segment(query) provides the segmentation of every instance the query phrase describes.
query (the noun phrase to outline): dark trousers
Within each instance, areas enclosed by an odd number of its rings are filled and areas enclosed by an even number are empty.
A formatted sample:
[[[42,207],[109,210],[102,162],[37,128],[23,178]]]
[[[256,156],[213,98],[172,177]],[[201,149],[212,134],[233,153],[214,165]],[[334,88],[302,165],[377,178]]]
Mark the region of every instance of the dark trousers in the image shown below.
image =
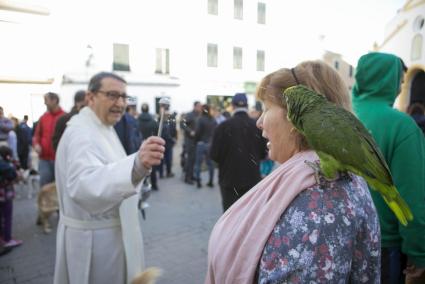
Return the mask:
[[[8,201],[4,201],[0,202],[0,236],[3,240],[3,241],[7,242],[11,240],[12,226],[12,220],[13,204],[13,200],[6,200]]]
[[[247,186],[237,187],[239,186],[233,187],[226,187],[220,186],[221,196],[222,194],[222,199],[223,213],[244,194],[251,189],[251,186]]]
[[[401,284],[405,283],[405,276],[403,272],[407,265],[407,257],[401,251],[400,247],[393,247],[389,248],[381,248],[381,283],[390,284]]]
[[[166,169],[166,174],[169,175],[172,173],[172,162],[173,150],[173,146],[166,146],[165,148],[164,157],[161,161],[160,165],[159,166],[159,173],[160,177],[163,177],[163,172],[164,164]]]
[[[22,154],[18,154],[18,156],[21,168],[25,170],[29,168],[28,161],[29,154],[28,153],[24,153]]]
[[[192,181],[196,154],[196,146],[194,140],[191,140],[187,139],[186,144],[187,158],[185,162],[185,180],[188,181]]]
[[[150,176],[150,180],[151,184],[153,187],[157,187],[157,173],[159,169],[158,166],[153,166],[152,169]]]

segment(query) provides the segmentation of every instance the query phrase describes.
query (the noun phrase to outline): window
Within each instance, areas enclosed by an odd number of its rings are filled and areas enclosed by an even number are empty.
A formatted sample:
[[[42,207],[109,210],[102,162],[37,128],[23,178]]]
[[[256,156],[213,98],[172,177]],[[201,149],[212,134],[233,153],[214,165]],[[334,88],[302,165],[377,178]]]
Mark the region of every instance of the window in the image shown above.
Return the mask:
[[[420,34],[416,34],[413,39],[412,41],[411,52],[411,60],[417,60],[421,59],[422,53],[422,40],[423,42],[422,35]]]
[[[425,22],[425,18],[424,20],[423,16],[419,16],[414,20],[413,25],[413,30],[414,32],[418,32],[422,29],[423,29]]]
[[[256,70],[259,71],[264,71],[265,69],[265,52],[262,50],[257,50],[257,66]]]
[[[116,71],[130,71],[129,60],[129,45],[127,44],[115,44],[114,42],[113,47],[113,70]]]
[[[264,3],[258,2],[257,11],[257,23],[260,24],[265,24],[266,22],[266,4]]]
[[[209,43],[207,47],[207,66],[210,67],[217,67],[218,65],[218,48],[217,44],[211,44]]]
[[[353,76],[353,66],[350,65],[349,68],[349,77],[352,78]]]
[[[242,48],[240,47],[234,47],[233,50],[233,68],[236,69],[242,69]]]
[[[335,61],[334,64],[335,69],[338,70],[339,70],[339,62],[337,61]]]
[[[157,48],[156,49],[156,64],[155,73],[160,74],[169,74],[169,49]]]
[[[242,20],[243,18],[243,0],[234,0],[234,18],[237,19]]]
[[[218,15],[218,0],[208,0],[208,14],[214,15]]]

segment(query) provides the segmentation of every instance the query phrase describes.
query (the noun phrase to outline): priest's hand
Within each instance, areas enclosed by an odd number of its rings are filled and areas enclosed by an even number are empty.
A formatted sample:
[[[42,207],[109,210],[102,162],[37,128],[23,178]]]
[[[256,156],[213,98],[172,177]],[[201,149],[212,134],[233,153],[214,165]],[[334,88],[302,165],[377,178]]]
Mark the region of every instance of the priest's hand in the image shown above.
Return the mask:
[[[164,155],[165,147],[165,140],[160,137],[156,136],[151,136],[144,141],[141,146],[138,153],[139,160],[142,165],[147,169],[151,169],[155,165],[159,165]]]

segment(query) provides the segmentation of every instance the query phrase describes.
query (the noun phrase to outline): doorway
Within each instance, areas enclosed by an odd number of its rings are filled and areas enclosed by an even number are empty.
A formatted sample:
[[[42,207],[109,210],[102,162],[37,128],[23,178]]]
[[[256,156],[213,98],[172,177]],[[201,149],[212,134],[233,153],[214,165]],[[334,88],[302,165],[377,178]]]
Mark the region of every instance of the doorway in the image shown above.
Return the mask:
[[[420,103],[424,105],[425,105],[425,72],[422,70],[418,70],[418,71],[414,76],[412,80],[410,91],[410,96],[409,105],[413,104],[414,103]]]

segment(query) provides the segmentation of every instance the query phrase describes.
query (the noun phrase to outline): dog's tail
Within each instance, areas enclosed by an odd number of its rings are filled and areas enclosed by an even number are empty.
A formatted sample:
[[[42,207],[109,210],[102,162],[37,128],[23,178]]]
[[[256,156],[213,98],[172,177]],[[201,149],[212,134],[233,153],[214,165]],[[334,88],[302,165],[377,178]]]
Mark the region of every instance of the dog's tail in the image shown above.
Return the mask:
[[[162,271],[159,268],[155,267],[149,267],[138,275],[138,276],[133,279],[131,283],[134,284],[153,284],[155,283],[157,278],[161,275]]]

